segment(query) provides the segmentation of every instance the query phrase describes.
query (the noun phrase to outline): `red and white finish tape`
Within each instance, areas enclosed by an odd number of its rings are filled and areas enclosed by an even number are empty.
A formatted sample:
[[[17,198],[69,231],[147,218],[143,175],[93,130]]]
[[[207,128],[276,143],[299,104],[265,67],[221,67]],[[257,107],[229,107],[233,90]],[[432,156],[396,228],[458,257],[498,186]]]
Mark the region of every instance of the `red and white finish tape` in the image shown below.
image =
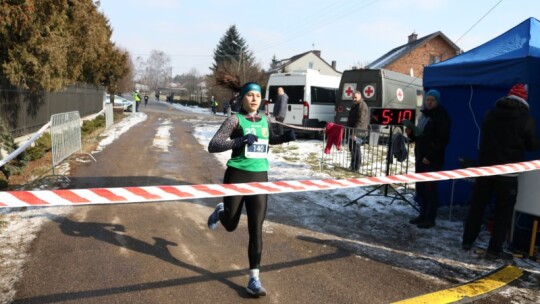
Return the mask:
[[[169,186],[158,186],[107,188],[74,189],[70,190],[45,190],[0,192],[0,208],[31,206],[65,206],[153,202],[197,199],[241,195],[272,194],[352,188],[388,184],[394,184],[467,178],[515,173],[531,171],[540,169],[540,160],[493,166],[424,173],[415,173],[382,177],[376,177],[341,179],[279,181],[259,183],[191,185]]]
[[[276,123],[285,126],[289,128],[301,130],[312,131],[322,132],[325,131],[325,130],[326,129],[322,128],[302,127],[294,125],[286,124],[282,122],[275,120],[275,118],[271,118],[271,122],[274,123]]]

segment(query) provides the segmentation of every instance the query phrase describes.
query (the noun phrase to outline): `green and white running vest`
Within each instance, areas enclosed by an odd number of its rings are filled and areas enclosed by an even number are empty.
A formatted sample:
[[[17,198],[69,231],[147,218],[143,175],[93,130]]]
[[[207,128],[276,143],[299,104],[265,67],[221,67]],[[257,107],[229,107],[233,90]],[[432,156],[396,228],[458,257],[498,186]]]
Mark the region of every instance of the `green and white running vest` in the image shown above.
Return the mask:
[[[258,137],[258,141],[249,146],[246,144],[242,149],[242,153],[238,156],[232,158],[227,162],[227,166],[233,167],[239,169],[252,172],[263,172],[269,169],[267,156],[269,145],[269,131],[266,116],[262,116],[260,122],[254,122],[250,121],[240,114],[236,114],[240,125],[243,131],[243,135],[252,134],[256,135]]]

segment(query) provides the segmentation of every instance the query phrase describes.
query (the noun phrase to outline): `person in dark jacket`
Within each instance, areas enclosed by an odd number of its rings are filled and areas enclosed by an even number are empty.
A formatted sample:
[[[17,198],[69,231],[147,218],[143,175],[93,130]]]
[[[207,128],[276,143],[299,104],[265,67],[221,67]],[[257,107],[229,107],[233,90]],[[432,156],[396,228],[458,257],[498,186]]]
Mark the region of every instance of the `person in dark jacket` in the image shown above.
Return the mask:
[[[449,141],[451,120],[441,103],[441,98],[440,93],[436,90],[430,90],[425,94],[422,112],[416,127],[418,132],[413,132],[408,126],[405,130],[410,140],[416,142],[415,147],[415,172],[417,173],[441,171],[444,163],[446,147]],[[420,228],[425,229],[434,227],[437,211],[439,204],[439,197],[437,189],[437,182],[432,181],[430,182],[416,182],[416,199],[420,206],[420,212],[419,216],[409,221],[411,224],[415,224]]]
[[[237,113],[241,110],[242,104],[242,103],[239,99],[239,94],[240,93],[236,92],[235,93],[231,99],[230,99],[229,103],[231,110],[231,112],[236,113]]]
[[[275,101],[273,111],[273,117],[280,123],[276,123],[276,134],[279,135],[283,134],[283,126],[282,124],[286,117],[287,112],[288,100],[288,96],[285,92],[283,88],[284,87],[278,87],[277,92],[276,100]]]
[[[361,144],[367,135],[368,123],[368,107],[366,103],[363,99],[360,90],[353,93],[352,106],[349,112],[346,126],[353,129],[352,131],[348,131],[352,134],[346,134],[349,136],[349,140],[348,144],[351,155],[351,160],[350,169],[356,172],[359,170],[361,163]]]
[[[508,96],[497,100],[493,109],[487,112],[482,125],[480,147],[478,160],[480,166],[487,166],[518,162],[524,161],[525,151],[532,151],[538,148],[538,142],[535,135],[535,124],[529,113],[529,106],[527,102],[527,92],[524,84],[516,84],[511,89]],[[462,244],[463,250],[469,250],[478,236],[481,227],[484,210],[486,205],[490,200],[493,193],[496,195],[494,215],[493,232],[485,255],[486,259],[504,259],[509,260],[513,258],[512,254],[503,251],[503,246],[511,225],[513,211],[516,201],[518,186],[518,174],[506,174],[494,176],[480,177],[475,180],[473,195],[465,223]]]

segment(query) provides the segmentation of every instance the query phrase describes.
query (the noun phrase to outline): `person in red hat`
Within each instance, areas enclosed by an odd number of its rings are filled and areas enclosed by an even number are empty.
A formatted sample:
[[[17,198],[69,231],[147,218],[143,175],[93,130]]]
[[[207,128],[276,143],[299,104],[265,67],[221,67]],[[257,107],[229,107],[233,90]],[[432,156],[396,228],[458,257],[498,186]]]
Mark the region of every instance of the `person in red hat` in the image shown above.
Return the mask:
[[[480,147],[478,159],[480,166],[487,166],[519,162],[524,161],[525,152],[537,149],[538,143],[535,133],[535,124],[529,112],[528,96],[526,86],[522,84],[516,84],[511,89],[508,95],[497,100],[493,109],[487,112],[482,125]],[[518,186],[518,174],[506,174],[493,176],[480,177],[475,180],[474,190],[465,223],[462,244],[463,250],[470,250],[479,234],[485,207],[494,193],[496,195],[492,235],[485,255],[485,259],[500,259],[509,260],[513,259],[513,255],[503,251],[503,246],[511,226],[513,210],[516,202]]]

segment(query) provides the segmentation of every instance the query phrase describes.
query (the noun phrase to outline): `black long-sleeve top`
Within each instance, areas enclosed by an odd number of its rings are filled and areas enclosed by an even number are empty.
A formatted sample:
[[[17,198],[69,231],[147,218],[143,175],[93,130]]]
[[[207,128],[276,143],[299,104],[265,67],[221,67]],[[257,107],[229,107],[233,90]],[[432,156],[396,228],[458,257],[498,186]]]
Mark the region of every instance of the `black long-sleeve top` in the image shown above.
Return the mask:
[[[226,119],[208,144],[208,151],[211,153],[217,153],[232,150],[232,154],[231,157],[235,157],[241,155],[244,144],[242,137],[243,137],[244,133],[236,115],[232,115]],[[282,136],[274,134],[271,122],[267,116],[269,135],[269,144],[272,145],[280,144],[284,142]],[[242,114],[245,118],[254,122],[258,122],[262,119],[260,115],[251,116],[247,114]]]

